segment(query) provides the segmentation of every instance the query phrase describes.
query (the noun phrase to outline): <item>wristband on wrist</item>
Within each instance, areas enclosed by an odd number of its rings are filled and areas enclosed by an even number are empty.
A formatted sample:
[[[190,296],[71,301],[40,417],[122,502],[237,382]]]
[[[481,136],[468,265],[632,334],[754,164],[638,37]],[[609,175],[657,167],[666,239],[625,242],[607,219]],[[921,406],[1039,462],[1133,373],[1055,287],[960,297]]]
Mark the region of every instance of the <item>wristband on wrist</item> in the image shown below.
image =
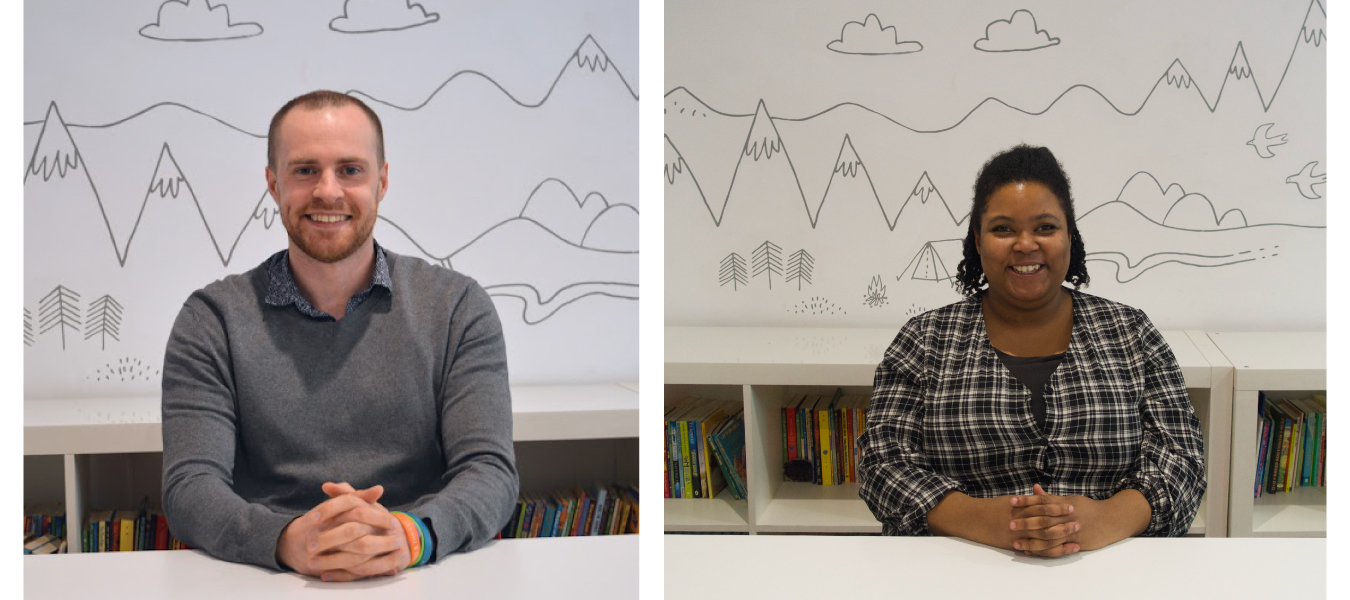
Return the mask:
[[[421,531],[416,523],[417,519],[401,511],[391,511],[391,514],[395,516],[401,525],[405,534],[409,546],[410,556],[410,561],[407,567],[410,568],[419,564],[422,559],[423,551],[422,536]]]
[[[430,560],[434,553],[434,548],[432,547],[431,536],[423,520],[413,515],[409,515],[418,527],[421,538],[421,557],[415,566],[420,566],[426,564]]]

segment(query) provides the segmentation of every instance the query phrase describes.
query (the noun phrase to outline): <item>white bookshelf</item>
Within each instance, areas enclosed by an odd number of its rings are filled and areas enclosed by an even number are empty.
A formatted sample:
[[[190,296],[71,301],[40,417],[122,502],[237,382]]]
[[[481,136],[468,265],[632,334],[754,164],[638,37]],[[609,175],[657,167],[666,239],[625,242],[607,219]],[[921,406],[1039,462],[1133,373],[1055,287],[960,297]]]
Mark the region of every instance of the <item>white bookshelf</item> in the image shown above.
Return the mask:
[[[143,495],[158,496],[160,475],[157,471],[162,445],[159,397],[127,398],[37,399],[24,401],[24,452],[26,456],[62,456],[63,499],[71,541],[68,552],[79,552],[78,533],[83,528],[85,513],[92,508],[129,508]],[[637,483],[638,387],[636,383],[547,386],[512,386],[513,429],[523,490],[618,479],[620,483]],[[100,463],[111,466],[112,473],[100,473]],[[117,498],[110,507],[97,498]],[[109,492],[99,487],[128,488]]]
[[[870,394],[876,367],[899,329],[665,327],[665,395],[667,404],[686,396],[713,397],[744,404],[746,425],[747,500],[733,502],[725,493],[714,499],[664,499],[666,532],[805,533],[880,533],[882,527],[858,495],[858,485],[820,486],[781,480],[781,408],[795,393],[828,394],[841,386],[847,394]],[[1210,487],[1189,534],[1224,537],[1227,507],[1228,439],[1223,433],[1230,430],[1231,366],[1211,362],[1209,355],[1223,357],[1202,332],[1163,332],[1177,358],[1207,439],[1218,438],[1218,444],[1205,443],[1210,481],[1222,476],[1223,485]],[[725,516],[723,522],[709,515]]]
[[[1314,393],[1326,393],[1326,332],[1211,332],[1209,337],[1234,367],[1232,459],[1230,481],[1229,535],[1233,537],[1326,537],[1326,487],[1300,488],[1291,493],[1264,493],[1261,498],[1253,498],[1258,451],[1256,435],[1258,392],[1265,392],[1268,398],[1305,398]]]

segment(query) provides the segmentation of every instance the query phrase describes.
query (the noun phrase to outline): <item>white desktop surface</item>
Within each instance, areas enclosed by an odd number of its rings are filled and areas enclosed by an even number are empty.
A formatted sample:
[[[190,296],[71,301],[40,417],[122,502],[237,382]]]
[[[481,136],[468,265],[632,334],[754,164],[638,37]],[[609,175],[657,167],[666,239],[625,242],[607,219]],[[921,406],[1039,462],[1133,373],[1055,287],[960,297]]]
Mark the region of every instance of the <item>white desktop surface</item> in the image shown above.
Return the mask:
[[[477,551],[449,556],[435,564],[402,572],[396,576],[344,583],[327,583],[303,576],[217,560],[199,551],[156,551],[24,556],[25,598],[97,598],[124,597],[202,600],[220,598],[259,600],[274,598],[486,598],[501,599],[532,598],[601,600],[635,598],[638,594],[638,537],[634,535],[498,540]]]
[[[666,598],[693,597],[697,590],[714,590],[720,598],[1128,598],[1153,597],[1186,598],[1326,598],[1326,540],[1282,538],[1131,538],[1100,550],[1054,559],[1031,557],[950,537],[665,535],[664,540]],[[697,578],[671,577],[671,573],[697,574]]]

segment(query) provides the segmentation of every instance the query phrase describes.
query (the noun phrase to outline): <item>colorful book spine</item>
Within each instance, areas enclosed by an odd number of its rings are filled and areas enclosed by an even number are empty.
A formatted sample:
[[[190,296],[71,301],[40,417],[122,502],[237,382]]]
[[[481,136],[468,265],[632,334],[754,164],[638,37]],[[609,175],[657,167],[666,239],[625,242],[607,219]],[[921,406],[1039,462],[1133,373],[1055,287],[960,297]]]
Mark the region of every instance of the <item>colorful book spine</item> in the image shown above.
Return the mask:
[[[1271,424],[1269,419],[1263,417],[1259,419],[1260,433],[1258,437],[1257,470],[1254,489],[1254,497],[1259,498],[1262,494],[1262,487],[1265,465],[1265,457],[1268,450]]]
[[[796,460],[799,458],[798,445],[796,415],[796,407],[784,408],[785,425],[788,447],[788,460]]]
[[[692,482],[690,453],[688,433],[688,421],[679,421],[678,424],[680,434],[679,438],[681,462],[681,481],[683,489],[682,498],[694,498]]]

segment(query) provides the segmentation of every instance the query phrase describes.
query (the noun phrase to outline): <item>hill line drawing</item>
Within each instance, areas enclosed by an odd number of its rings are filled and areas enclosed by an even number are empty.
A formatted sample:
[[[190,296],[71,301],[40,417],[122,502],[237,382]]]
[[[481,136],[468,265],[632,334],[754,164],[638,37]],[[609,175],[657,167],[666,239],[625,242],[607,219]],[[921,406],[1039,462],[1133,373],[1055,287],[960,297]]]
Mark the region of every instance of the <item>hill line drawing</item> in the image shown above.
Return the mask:
[[[564,64],[544,95],[536,102],[532,103],[521,100],[490,76],[478,70],[462,70],[453,74],[435,87],[425,99],[415,105],[403,106],[380,100],[368,92],[352,89],[345,93],[361,96],[364,100],[404,111],[414,111],[425,107],[443,90],[461,76],[475,76],[490,83],[515,104],[525,108],[540,108],[550,98],[557,85],[575,60],[579,68],[606,71],[612,69],[635,101],[639,99],[631,85],[589,33]],[[266,133],[255,133],[198,109],[176,102],[165,101],[157,103],[125,117],[106,123],[93,124],[77,123],[66,123],[69,128],[103,128],[112,127],[134,119],[159,108],[170,107],[181,108],[210,119],[241,133],[260,139],[266,139]],[[24,125],[42,124],[45,120],[24,121]]]
[[[843,102],[804,117],[771,117],[778,121],[807,121],[844,107],[855,107],[873,114],[914,133],[938,133],[955,129],[987,104],[995,103],[1029,116],[1039,116],[1046,113],[1068,94],[1080,88],[1095,94],[1121,116],[1134,116],[1140,113],[1160,87],[1168,86],[1195,90],[1211,114],[1216,111],[1229,79],[1250,79],[1255,87],[1264,113],[1269,110],[1279,91],[1300,44],[1305,42],[1319,48],[1326,37],[1324,25],[1309,25],[1310,19],[1318,18],[1325,22],[1325,11],[1318,0],[1312,0],[1303,24],[1285,67],[1268,99],[1264,96],[1247,60],[1242,42],[1238,42],[1224,82],[1211,102],[1189,74],[1180,58],[1176,58],[1156,81],[1140,105],[1131,111],[1122,108],[1097,89],[1087,84],[1074,84],[1058,95],[1040,110],[1032,110],[1012,105],[996,97],[986,97],[952,125],[935,129],[918,129],[907,125],[881,112],[855,102]],[[754,113],[737,114],[714,109],[683,86],[676,86],[666,93],[666,97],[681,91],[695,98],[709,111],[726,117],[749,117]]]
[[[1130,208],[1152,224],[1174,230],[1194,232],[1212,232],[1259,227],[1282,226],[1312,229],[1326,229],[1326,225],[1304,225],[1285,223],[1269,223],[1247,224],[1245,216],[1240,209],[1230,209],[1221,216],[1216,215],[1216,228],[1200,229],[1166,224],[1167,216],[1186,198],[1197,197],[1209,203],[1212,211],[1213,205],[1205,195],[1197,193],[1187,193],[1179,183],[1173,183],[1165,187],[1148,171],[1138,171],[1127,180],[1114,200],[1096,206],[1084,212],[1076,218],[1080,222],[1095,212],[1113,204],[1122,204]],[[1162,221],[1157,220],[1143,210],[1121,199],[1134,180],[1140,176],[1147,177],[1164,197],[1175,187],[1183,195],[1170,206]],[[1243,225],[1232,227],[1218,227],[1233,212],[1242,218]]]

